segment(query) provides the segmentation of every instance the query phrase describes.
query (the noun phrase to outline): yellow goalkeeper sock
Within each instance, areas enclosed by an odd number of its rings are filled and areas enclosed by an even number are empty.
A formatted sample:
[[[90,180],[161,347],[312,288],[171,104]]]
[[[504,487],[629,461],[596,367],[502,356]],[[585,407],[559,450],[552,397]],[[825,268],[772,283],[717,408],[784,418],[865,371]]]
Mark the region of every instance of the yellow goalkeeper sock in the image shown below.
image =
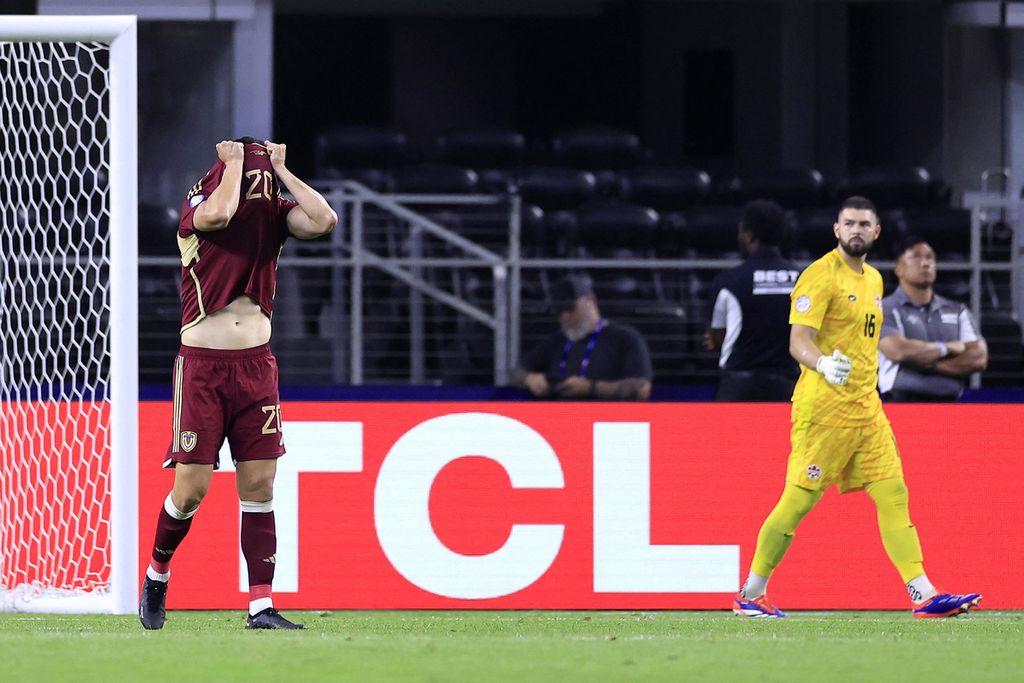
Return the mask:
[[[823,492],[810,490],[787,483],[777,504],[765,520],[758,535],[757,544],[751,567],[751,573],[768,578],[781,561],[791,543],[798,524],[822,497]]]
[[[903,477],[880,480],[869,484],[865,489],[876,505],[878,524],[883,544],[890,559],[905,583],[924,575],[922,550],[916,529],[910,520],[908,491]]]

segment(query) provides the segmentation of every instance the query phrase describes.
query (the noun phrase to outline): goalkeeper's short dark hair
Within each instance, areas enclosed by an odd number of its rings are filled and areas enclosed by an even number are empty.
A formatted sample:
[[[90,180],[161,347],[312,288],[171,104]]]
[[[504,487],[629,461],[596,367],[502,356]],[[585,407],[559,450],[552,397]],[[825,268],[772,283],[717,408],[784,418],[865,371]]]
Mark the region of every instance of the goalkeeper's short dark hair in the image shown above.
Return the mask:
[[[783,240],[785,229],[785,216],[783,210],[776,202],[769,200],[756,200],[748,203],[745,207],[741,221],[744,230],[750,233],[752,237],[760,243],[767,246],[779,246]]]
[[[877,223],[879,215],[873,202],[868,198],[861,196],[850,196],[842,204],[837,215],[842,213],[844,209],[865,210],[870,210],[874,215]]]

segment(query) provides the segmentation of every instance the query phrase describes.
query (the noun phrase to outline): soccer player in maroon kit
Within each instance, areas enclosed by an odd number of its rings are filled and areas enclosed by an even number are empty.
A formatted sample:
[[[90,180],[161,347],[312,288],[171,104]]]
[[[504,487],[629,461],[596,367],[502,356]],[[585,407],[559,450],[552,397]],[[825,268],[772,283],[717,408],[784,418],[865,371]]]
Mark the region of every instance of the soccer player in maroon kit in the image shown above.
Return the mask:
[[[140,598],[139,617],[146,630],[163,628],[170,559],[188,531],[193,517],[209,487],[226,436],[236,465],[236,485],[241,507],[241,547],[247,563],[250,589],[248,629],[303,629],[283,617],[273,607],[271,589],[275,566],[276,536],[272,500],[277,458],[284,454],[276,359],[269,349],[277,262],[288,235],[308,240],[331,232],[338,218],[322,195],[295,176],[285,165],[286,145],[243,138],[216,144],[218,162],[186,196],[177,235],[182,265],[182,346],[173,368],[174,409],[172,441],[163,466],[175,468],[174,484],[160,511],[152,554]],[[291,192],[296,202],[280,197],[282,186]]]

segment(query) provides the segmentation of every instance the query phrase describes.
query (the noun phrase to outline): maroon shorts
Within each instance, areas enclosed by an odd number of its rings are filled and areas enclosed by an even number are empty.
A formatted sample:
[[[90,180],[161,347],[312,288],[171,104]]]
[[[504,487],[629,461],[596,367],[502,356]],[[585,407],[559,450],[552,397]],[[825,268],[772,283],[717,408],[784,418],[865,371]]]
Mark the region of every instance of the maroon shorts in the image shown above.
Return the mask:
[[[276,360],[267,344],[257,347],[239,350],[220,350],[182,346],[175,360],[173,375],[173,435],[163,466],[172,468],[177,463],[219,465],[219,452],[226,436],[234,462],[277,458],[285,453],[283,438]]]

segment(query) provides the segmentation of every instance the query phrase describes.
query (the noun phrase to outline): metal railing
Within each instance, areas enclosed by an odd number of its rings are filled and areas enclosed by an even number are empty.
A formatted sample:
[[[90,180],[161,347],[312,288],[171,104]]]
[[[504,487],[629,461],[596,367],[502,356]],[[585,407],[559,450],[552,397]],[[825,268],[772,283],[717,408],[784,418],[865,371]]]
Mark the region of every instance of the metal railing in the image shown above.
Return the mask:
[[[408,195],[376,193],[352,181],[315,181],[339,214],[339,225],[330,237],[305,243],[290,239],[279,264],[279,292],[275,317],[275,350],[281,358],[282,382],[298,384],[504,384],[521,351],[558,328],[554,314],[547,309],[547,286],[564,270],[586,268],[598,282],[614,287],[614,278],[636,279],[632,295],[617,301],[601,299],[602,310],[639,328],[651,346],[657,380],[669,383],[712,382],[717,374],[717,355],[703,350],[700,343],[709,310],[707,287],[714,274],[739,263],[738,255],[726,258],[549,258],[523,254],[522,204],[516,195]],[[1019,229],[1014,230],[1012,247],[994,261],[989,237],[994,216],[1015,226],[1023,215],[1020,203],[987,195],[973,205],[969,260],[939,262],[940,272],[968,274],[968,292],[959,292],[979,318],[997,310],[1024,320],[1024,258]],[[141,260],[143,381],[164,382],[177,341],[177,258],[143,256]],[[891,273],[892,261],[871,261],[883,274]]]

